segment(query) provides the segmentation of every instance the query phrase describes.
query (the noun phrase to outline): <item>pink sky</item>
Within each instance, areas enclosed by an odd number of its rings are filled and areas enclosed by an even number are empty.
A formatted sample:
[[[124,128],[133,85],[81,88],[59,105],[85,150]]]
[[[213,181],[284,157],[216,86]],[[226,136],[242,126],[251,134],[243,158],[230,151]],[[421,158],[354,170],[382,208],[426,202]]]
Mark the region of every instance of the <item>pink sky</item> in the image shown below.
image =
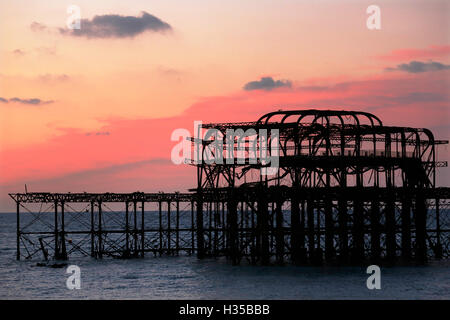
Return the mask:
[[[216,122],[253,120],[274,109],[326,108],[370,111],[380,117],[385,124],[431,128],[438,139],[449,139],[450,51],[447,1],[316,1],[180,1],[128,1],[126,5],[118,1],[78,1],[86,29],[95,15],[115,15],[140,17],[143,10],[170,26],[170,30],[158,31],[152,24],[141,33],[130,27],[110,37],[100,37],[95,28],[79,37],[65,33],[66,7],[73,2],[59,1],[20,1],[0,3],[0,62],[0,211],[11,211],[14,203],[7,197],[7,192],[23,192],[25,182],[29,191],[78,192],[184,191],[195,186],[195,170],[188,166],[175,166],[170,161],[170,152],[175,143],[169,140],[173,129],[186,128],[192,131],[193,121]],[[244,90],[245,84],[268,77],[291,84],[270,90]],[[368,30],[366,9],[372,3],[381,7],[381,30]],[[448,186],[448,169],[441,169],[437,183]],[[439,156],[444,159],[448,154],[448,147],[444,147]]]

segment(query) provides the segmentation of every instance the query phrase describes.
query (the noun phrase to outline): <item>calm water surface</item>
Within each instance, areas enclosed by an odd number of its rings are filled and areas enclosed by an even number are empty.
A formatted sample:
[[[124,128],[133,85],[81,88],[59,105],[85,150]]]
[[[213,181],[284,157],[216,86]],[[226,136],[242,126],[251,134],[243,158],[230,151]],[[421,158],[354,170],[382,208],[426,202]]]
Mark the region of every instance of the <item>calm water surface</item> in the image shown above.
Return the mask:
[[[367,290],[366,285],[367,275],[364,268],[352,267],[316,267],[272,266],[268,267],[254,266],[232,266],[225,261],[212,259],[200,261],[193,257],[166,257],[129,260],[119,260],[107,259],[100,261],[89,258],[70,259],[69,264],[77,264],[81,269],[81,290],[67,290],[66,285],[66,268],[56,269],[35,266],[37,261],[15,261],[15,214],[0,213],[0,299],[450,299],[450,260],[419,267],[402,267],[382,268],[382,290]]]

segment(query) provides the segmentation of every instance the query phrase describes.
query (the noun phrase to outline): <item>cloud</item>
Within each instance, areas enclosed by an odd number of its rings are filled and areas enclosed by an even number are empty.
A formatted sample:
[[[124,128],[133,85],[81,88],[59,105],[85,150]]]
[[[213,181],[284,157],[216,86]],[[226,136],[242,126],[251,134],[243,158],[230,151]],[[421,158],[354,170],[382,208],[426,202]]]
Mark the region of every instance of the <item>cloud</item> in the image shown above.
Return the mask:
[[[441,93],[431,92],[409,92],[409,93],[395,97],[389,99],[394,100],[399,103],[406,104],[424,102],[424,103],[431,102],[446,102],[449,100],[449,96],[445,94]]]
[[[138,188],[150,192],[154,190],[182,191],[196,186],[195,167],[171,165],[169,158],[173,147],[176,143],[170,140],[173,129],[186,128],[193,134],[193,124],[196,119],[205,122],[231,122],[254,121],[267,112],[280,109],[287,110],[316,108],[341,110],[346,109],[372,112],[382,120],[385,125],[394,125],[431,128],[439,126],[448,128],[449,108],[450,97],[445,73],[426,72],[413,77],[408,74],[403,74],[399,77],[366,78],[338,83],[325,79],[308,86],[294,87],[290,90],[256,91],[240,90],[229,95],[204,97],[180,114],[164,118],[108,119],[104,126],[91,130],[91,136],[87,136],[84,129],[68,130],[59,132],[50,139],[32,145],[7,149],[2,149],[0,167],[2,173],[0,185],[0,202],[4,193],[22,190],[25,182],[29,188],[33,180],[36,190],[54,191],[123,192],[134,191]],[[450,180],[450,173],[443,172],[437,182],[442,184]],[[167,165],[155,163],[141,163],[150,159],[167,159]],[[447,131],[435,135],[436,139],[448,139]],[[444,149],[438,155],[443,158],[449,157],[450,153]],[[94,136],[98,132],[110,132],[110,136]],[[30,158],[34,161],[17,161]],[[10,202],[3,202],[9,206]]]
[[[110,132],[106,131],[102,131],[104,132],[89,132],[84,135],[88,136],[109,136],[110,134]]]
[[[64,74],[44,74],[38,76],[38,79],[43,82],[65,82],[71,79],[70,78],[68,75]]]
[[[95,38],[123,38],[136,36],[147,31],[156,32],[163,32],[172,30],[172,28],[169,24],[154,16],[146,12],[142,12],[140,16],[125,16],[113,14],[105,15],[98,15],[91,19],[81,19],[80,29],[70,29],[60,28],[59,31],[62,34],[78,37]],[[35,29],[39,29],[41,26],[35,26]]]
[[[162,66],[158,66],[158,68],[156,69],[158,73],[164,76],[173,76],[178,77],[184,74],[184,72],[180,70],[173,68],[166,67]]]
[[[271,77],[263,77],[258,81],[252,81],[247,83],[243,88],[243,89],[247,91],[256,90],[262,90],[269,91],[278,88],[282,87],[286,87],[291,88],[292,84],[291,81],[287,80],[276,80],[276,81]]]
[[[8,99],[0,97],[0,102],[3,103],[16,103],[28,105],[38,105],[49,104],[54,102],[53,100],[45,101],[38,98],[34,98],[26,99],[18,98],[16,97]]]
[[[18,57],[25,55],[25,51],[24,51],[20,49],[15,49],[14,51],[13,49],[13,54]]]
[[[397,61],[403,61],[413,59],[418,59],[444,57],[450,55],[450,45],[443,45],[439,46],[437,45],[433,45],[428,48],[424,49],[400,49],[392,51],[388,54],[378,56],[378,58],[382,60]]]
[[[131,170],[136,169],[150,165],[172,165],[171,160],[166,158],[153,158],[139,161],[129,162],[111,165],[103,167],[81,170],[62,175],[58,177],[47,179],[53,182],[60,180],[63,182],[68,179],[78,179],[82,178],[84,179],[88,178],[91,179],[94,177],[109,175],[123,172],[127,172]],[[42,183],[42,180],[37,180]]]
[[[443,70],[450,69],[450,65],[446,65],[439,62],[429,61],[431,62],[410,61],[412,62],[397,65],[395,68],[385,68],[386,71],[402,71],[410,73],[419,73],[431,71],[438,71]]]
[[[31,30],[36,32],[40,32],[45,31],[48,29],[46,25],[36,22],[32,22],[32,24],[30,26]]]
[[[302,87],[298,87],[297,90],[312,91],[319,91],[332,90],[332,88],[327,86],[300,86]]]

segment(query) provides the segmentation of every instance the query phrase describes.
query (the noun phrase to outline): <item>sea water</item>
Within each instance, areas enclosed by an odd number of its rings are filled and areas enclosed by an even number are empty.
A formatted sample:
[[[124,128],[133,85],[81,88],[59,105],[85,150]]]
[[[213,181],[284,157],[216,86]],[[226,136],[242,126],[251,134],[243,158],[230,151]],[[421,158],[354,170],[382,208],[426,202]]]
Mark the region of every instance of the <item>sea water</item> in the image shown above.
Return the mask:
[[[80,269],[81,289],[68,290],[66,283],[71,274],[66,273],[66,268],[37,267],[37,260],[27,261],[16,261],[16,218],[14,213],[0,213],[0,299],[450,299],[450,261],[432,262],[425,266],[381,267],[381,290],[369,290],[366,285],[367,278],[366,267],[315,267],[277,266],[233,266],[224,259],[209,259],[199,260],[194,256],[164,257],[154,257],[150,254],[143,259],[120,260],[114,259],[96,260],[87,256],[68,260],[68,265],[77,265]]]

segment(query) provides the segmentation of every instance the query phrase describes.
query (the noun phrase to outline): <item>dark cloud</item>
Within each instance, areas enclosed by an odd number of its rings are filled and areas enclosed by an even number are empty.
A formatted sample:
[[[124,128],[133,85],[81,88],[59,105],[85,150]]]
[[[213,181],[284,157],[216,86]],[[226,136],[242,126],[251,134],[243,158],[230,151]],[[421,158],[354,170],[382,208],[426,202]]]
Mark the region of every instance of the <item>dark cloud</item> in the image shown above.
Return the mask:
[[[248,91],[255,90],[263,90],[270,91],[270,90],[282,87],[286,87],[290,88],[292,85],[291,81],[287,80],[276,80],[276,81],[271,77],[263,77],[258,81],[252,81],[247,83],[243,88],[243,89]]]
[[[80,29],[70,29],[60,28],[59,33],[78,37],[97,38],[118,38],[133,37],[147,31],[158,32],[163,32],[172,30],[172,28],[169,24],[146,12],[142,12],[140,16],[125,16],[113,14],[105,15],[98,15],[91,19],[81,19]]]
[[[37,98],[25,99],[15,97],[13,98],[8,99],[0,97],[0,102],[5,103],[16,103],[28,105],[40,105],[52,103],[54,102],[53,100],[45,101]]]
[[[91,132],[84,134],[87,136],[109,136],[110,134],[111,133],[106,131],[104,132]]]
[[[389,71],[402,71],[410,73],[419,73],[431,71],[436,71],[450,69],[450,65],[446,65],[439,62],[429,61],[431,62],[410,61],[412,62],[397,65],[395,68],[387,68],[384,70]]]

